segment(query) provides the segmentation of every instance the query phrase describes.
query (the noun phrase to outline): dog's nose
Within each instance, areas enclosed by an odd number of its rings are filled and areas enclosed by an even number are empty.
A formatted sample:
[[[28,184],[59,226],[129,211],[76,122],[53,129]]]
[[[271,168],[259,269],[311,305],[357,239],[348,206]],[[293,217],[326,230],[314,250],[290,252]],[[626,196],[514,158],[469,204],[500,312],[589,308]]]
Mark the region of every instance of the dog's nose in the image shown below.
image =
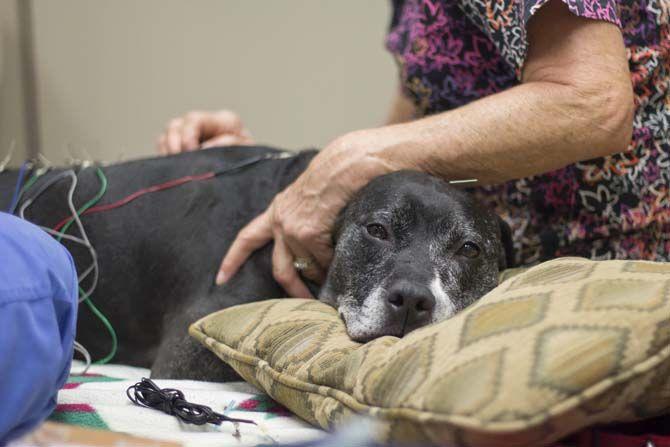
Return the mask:
[[[388,292],[387,301],[389,310],[394,317],[400,319],[406,319],[406,327],[412,329],[422,325],[428,323],[435,305],[435,298],[429,288],[425,286],[405,281],[401,281],[392,286]]]

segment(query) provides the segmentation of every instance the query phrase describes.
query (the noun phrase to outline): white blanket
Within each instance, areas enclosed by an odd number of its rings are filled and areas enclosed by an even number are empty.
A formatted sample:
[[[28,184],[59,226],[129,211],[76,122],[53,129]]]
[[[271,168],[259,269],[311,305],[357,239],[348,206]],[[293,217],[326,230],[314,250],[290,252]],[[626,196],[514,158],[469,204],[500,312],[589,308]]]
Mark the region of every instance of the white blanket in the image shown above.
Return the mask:
[[[72,369],[73,375],[58,396],[58,406],[52,419],[76,424],[78,417],[82,424],[145,437],[179,442],[188,446],[250,446],[313,440],[324,437],[326,432],[311,426],[289,413],[255,388],[243,382],[219,383],[193,381],[155,380],[160,388],[175,388],[181,390],[188,401],[209,406],[214,410],[227,416],[253,420],[259,425],[224,423],[220,426],[211,425],[197,426],[180,423],[174,416],[167,415],[156,410],[135,406],[126,395],[126,389],[150,374],[148,370],[118,365],[92,366],[85,377],[74,374],[82,369],[81,362],[75,362]]]

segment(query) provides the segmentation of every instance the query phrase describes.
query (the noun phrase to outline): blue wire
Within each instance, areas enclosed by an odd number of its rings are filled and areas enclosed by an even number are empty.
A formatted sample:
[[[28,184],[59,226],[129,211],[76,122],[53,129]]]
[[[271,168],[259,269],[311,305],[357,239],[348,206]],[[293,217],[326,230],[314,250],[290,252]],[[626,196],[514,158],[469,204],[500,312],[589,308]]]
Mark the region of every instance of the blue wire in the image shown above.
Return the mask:
[[[8,210],[9,214],[13,214],[18,203],[18,199],[20,190],[23,183],[23,179],[24,179],[28,164],[28,162],[24,162],[20,167],[17,181],[10,206]]]

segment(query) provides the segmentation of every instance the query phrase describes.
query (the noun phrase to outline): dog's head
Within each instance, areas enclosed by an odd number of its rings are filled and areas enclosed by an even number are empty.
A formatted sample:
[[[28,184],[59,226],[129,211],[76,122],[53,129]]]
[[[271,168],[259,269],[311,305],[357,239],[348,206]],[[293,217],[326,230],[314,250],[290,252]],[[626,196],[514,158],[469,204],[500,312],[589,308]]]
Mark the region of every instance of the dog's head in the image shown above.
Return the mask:
[[[511,240],[509,228],[498,216],[481,206],[467,193],[450,186],[444,181],[426,174],[402,171],[376,178],[360,191],[341,213],[334,230],[335,253],[326,281],[319,294],[320,299],[336,307],[344,320],[350,337],[358,341],[366,341],[385,335],[401,336],[419,327],[449,318],[481,297],[497,285],[498,272],[506,267],[511,258]]]

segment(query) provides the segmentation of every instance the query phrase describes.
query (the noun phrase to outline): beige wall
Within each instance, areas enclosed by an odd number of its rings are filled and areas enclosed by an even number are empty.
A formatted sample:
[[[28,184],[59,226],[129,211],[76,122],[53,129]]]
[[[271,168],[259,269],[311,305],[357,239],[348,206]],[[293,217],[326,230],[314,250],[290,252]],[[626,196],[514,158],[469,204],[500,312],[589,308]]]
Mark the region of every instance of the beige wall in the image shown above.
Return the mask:
[[[22,78],[20,68],[20,51],[17,4],[14,0],[0,0],[0,161],[4,159],[14,140],[16,148],[12,162],[13,167],[21,163],[19,162],[26,157],[26,136],[25,129]]]
[[[192,109],[230,108],[239,111],[258,141],[289,148],[321,146],[342,132],[382,124],[395,87],[396,71],[393,61],[382,46],[391,8],[386,0],[34,0],[33,20],[40,117],[40,135],[44,153],[53,161],[61,161],[69,154],[108,160],[154,153],[154,140],[168,119]]]

